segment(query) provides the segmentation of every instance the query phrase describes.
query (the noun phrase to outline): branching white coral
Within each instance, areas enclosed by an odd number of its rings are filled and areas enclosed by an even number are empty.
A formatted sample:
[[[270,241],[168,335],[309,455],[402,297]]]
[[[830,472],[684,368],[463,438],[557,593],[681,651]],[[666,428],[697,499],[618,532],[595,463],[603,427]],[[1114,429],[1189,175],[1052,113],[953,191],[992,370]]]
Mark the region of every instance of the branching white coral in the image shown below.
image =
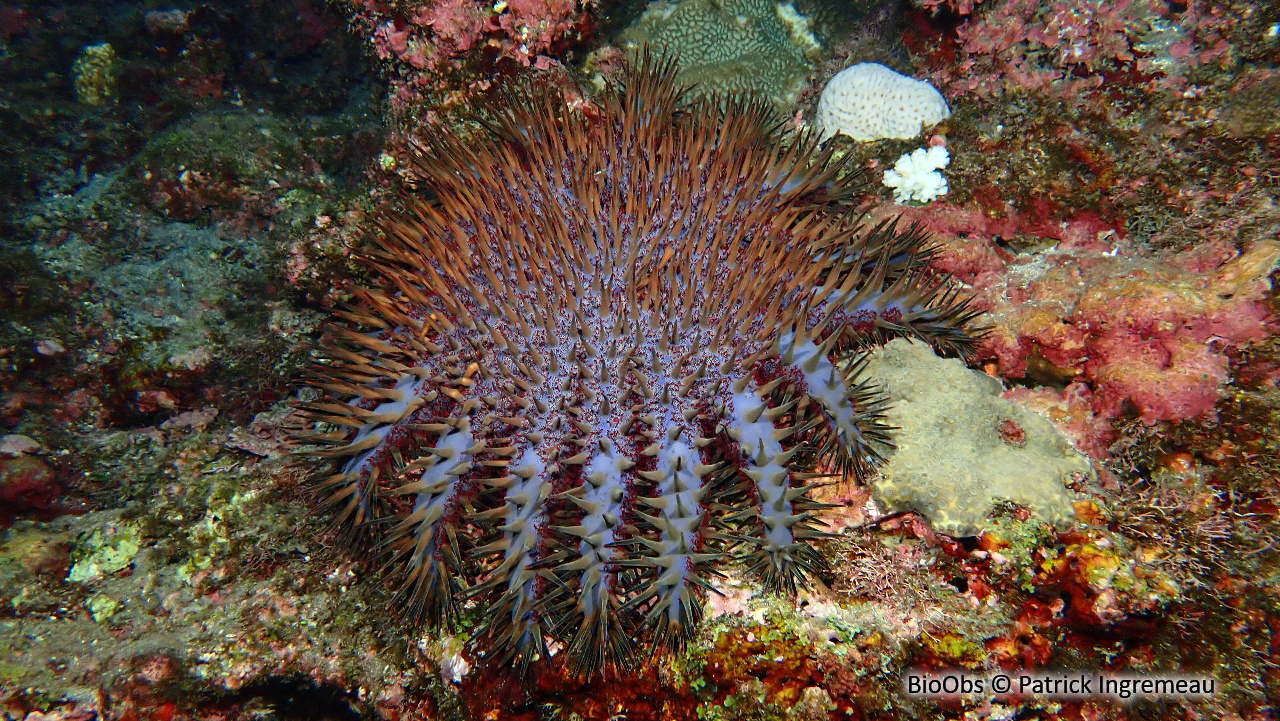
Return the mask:
[[[948,192],[948,182],[938,170],[949,165],[950,155],[944,146],[935,146],[928,148],[919,148],[911,153],[902,155],[896,162],[894,168],[884,173],[883,184],[894,189],[895,202],[902,203],[915,200],[924,203],[928,203]]]

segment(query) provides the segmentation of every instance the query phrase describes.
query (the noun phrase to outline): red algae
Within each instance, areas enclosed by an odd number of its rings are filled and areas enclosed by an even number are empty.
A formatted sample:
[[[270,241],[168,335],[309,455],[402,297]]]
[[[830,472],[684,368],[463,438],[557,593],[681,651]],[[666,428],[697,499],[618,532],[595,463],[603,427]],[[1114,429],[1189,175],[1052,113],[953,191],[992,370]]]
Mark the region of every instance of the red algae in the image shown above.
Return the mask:
[[[1087,219],[1060,225],[1050,237],[1060,240],[1050,252],[1014,255],[997,245],[993,238],[1017,233],[1023,224],[1018,215],[999,220],[950,207],[899,211],[907,218],[927,224],[943,245],[935,264],[970,285],[994,326],[982,345],[1004,377],[1086,381],[1089,385],[1070,395],[1079,400],[1086,392],[1093,417],[1103,421],[1118,418],[1127,402],[1134,405],[1145,422],[1191,419],[1210,412],[1220,397],[1227,374],[1229,350],[1268,337],[1271,313],[1267,306],[1270,270],[1280,258],[1280,245],[1265,240],[1241,252],[1218,245],[1199,248],[1197,253],[1152,252]]]
[[[14,458],[0,457],[0,525],[8,525],[18,514],[29,515],[34,512],[47,513],[55,508],[63,489],[56,470],[42,459],[34,456],[21,455]]]
[[[1070,103],[1082,103],[1085,96],[1105,91],[1104,86],[1126,76],[1129,83],[1156,89],[1185,86],[1190,70],[1209,63],[1229,64],[1230,44],[1227,38],[1245,23],[1230,18],[1218,6],[1204,7],[1194,3],[1183,12],[1160,0],[1126,0],[1115,3],[1097,3],[1086,0],[1053,0],[1047,3],[1024,0],[923,0],[924,7],[935,12],[945,9],[962,19],[948,42],[954,55],[930,68],[930,78],[952,96],[972,95],[987,100],[1012,92],[1044,92]]]
[[[492,90],[494,77],[523,67],[550,70],[561,66],[560,57],[567,49],[580,45],[595,26],[590,14],[595,0],[508,0],[496,3],[483,0],[442,0],[425,4],[360,2],[353,0],[338,4],[348,12],[353,27],[369,43],[391,78],[389,91],[390,115],[411,126],[424,121],[439,121],[452,114],[469,111]]]

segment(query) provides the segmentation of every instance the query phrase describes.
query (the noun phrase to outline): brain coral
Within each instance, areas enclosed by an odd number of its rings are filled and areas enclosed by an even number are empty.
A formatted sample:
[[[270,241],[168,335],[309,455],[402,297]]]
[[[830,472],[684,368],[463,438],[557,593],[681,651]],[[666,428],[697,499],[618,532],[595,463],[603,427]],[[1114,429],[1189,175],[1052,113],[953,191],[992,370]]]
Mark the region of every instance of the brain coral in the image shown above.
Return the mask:
[[[1070,499],[1063,482],[1074,474],[1093,475],[1090,464],[1046,418],[1002,398],[1000,381],[965,367],[960,361],[939,358],[928,346],[899,339],[870,354],[864,374],[886,389],[894,404],[886,413],[886,420],[900,429],[894,438],[897,448],[888,450],[882,477],[873,483],[873,496],[885,511],[916,511],[928,519],[935,530],[957,536],[978,534],[989,522],[988,516],[998,503],[1011,501],[1028,508],[1035,517],[1050,523],[1063,523],[1074,518]]]
[[[767,97],[780,105],[791,105],[806,86],[810,69],[805,54],[817,49],[816,42],[803,26],[804,21],[790,5],[780,5],[769,0],[683,0],[677,3],[654,2],[640,19],[623,33],[624,46],[634,50],[647,45],[679,56],[680,81],[696,85],[699,92],[744,91]]]
[[[905,76],[877,63],[858,63],[833,76],[824,88],[819,101],[817,120],[823,141],[839,133],[860,141],[887,139],[908,139],[920,135],[923,128],[932,127],[951,115],[944,97],[929,83]]]
[[[870,442],[887,443],[880,396],[834,358],[900,334],[925,339],[941,350],[966,352],[974,343],[965,326],[974,315],[945,279],[927,274],[921,234],[867,225],[845,200],[856,189],[837,179],[840,167],[809,138],[783,142],[770,106],[757,100],[683,99],[671,64],[645,61],[591,118],[567,109],[564,97],[535,92],[507,96],[487,142],[463,141],[448,134],[423,139],[416,165],[421,193],[406,196],[404,214],[384,217],[380,247],[367,258],[382,280],[337,316],[313,384],[330,395],[300,407],[313,422],[295,438],[301,452],[333,463],[320,494],[357,547],[382,558],[410,615],[433,625],[451,625],[468,602],[485,617],[474,638],[486,644],[487,657],[526,665],[557,640],[580,673],[632,662],[634,638],[647,636],[659,650],[682,645],[701,617],[701,599],[724,558],[736,554],[771,589],[792,593],[825,566],[810,542],[820,536],[808,471],[820,465],[857,476],[879,460]]]

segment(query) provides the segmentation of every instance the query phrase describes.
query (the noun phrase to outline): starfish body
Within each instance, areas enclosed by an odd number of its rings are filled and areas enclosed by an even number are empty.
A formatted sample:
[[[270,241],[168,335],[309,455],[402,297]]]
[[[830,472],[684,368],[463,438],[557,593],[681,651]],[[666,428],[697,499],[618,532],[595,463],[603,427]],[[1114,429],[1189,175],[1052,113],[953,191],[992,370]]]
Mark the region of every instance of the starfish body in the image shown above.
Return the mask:
[[[975,315],[946,280],[925,269],[930,252],[921,231],[867,223],[846,201],[858,188],[811,138],[782,139],[765,103],[685,99],[669,63],[646,60],[631,73],[626,88],[604,98],[598,118],[573,113],[556,94],[507,98],[488,142],[464,142],[446,134],[422,142],[415,165],[423,193],[406,197],[404,212],[383,218],[379,247],[367,257],[382,282],[338,315],[313,383],[330,395],[301,407],[313,424],[298,440],[334,466],[317,484],[323,504],[362,547],[384,557],[414,618],[449,626],[467,600],[483,601],[486,620],[475,636],[490,643],[490,653],[523,666],[559,642],[580,674],[630,666],[643,636],[658,650],[679,648],[696,628],[715,570],[731,555],[744,559],[766,587],[791,594],[827,569],[813,542],[822,537],[810,491],[821,472],[862,478],[891,440],[881,415],[887,401],[859,377],[858,351],[897,336],[919,337],[943,351],[965,352],[974,341],[966,326]]]

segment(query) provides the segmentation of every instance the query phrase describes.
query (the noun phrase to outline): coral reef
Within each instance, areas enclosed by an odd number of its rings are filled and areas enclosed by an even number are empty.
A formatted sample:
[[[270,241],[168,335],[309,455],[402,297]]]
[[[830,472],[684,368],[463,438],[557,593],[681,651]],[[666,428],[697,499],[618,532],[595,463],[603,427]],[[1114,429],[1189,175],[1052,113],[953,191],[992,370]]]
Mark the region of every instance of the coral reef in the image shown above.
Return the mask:
[[[869,355],[865,371],[868,380],[883,388],[894,404],[886,413],[886,422],[899,429],[894,435],[895,450],[885,450],[886,464],[873,483],[873,496],[883,511],[914,511],[924,516],[935,531],[955,536],[975,536],[985,529],[992,509],[1011,502],[1028,509],[1032,517],[1049,524],[1067,525],[1075,519],[1068,485],[1080,488],[1094,475],[1090,465],[1047,420],[1002,398],[1000,381],[966,368],[957,360],[941,360],[926,346],[898,339]]]
[[[680,81],[697,86],[698,92],[719,93],[732,91],[747,92],[770,99],[783,108],[790,107],[807,84],[809,73],[808,57],[818,50],[817,42],[809,31],[805,20],[790,4],[780,4],[767,0],[684,0],[669,2],[661,1],[650,4],[643,15],[621,35],[623,47],[634,52],[646,46],[675,55],[680,65]]]
[[[355,138],[370,120],[358,116],[315,117],[301,124],[260,108],[250,111],[227,104],[219,111],[203,112],[158,131],[124,163],[62,193],[56,183],[43,198],[5,220],[15,227],[0,265],[14,322],[0,333],[13,362],[0,373],[6,422],[28,424],[23,431],[56,448],[72,427],[115,423],[160,425],[175,416],[217,404],[223,414],[251,416],[284,394],[301,355],[316,316],[310,310],[285,303],[289,289],[281,272],[288,244],[329,214],[342,219],[372,200],[365,189],[352,196],[355,167],[366,161]],[[298,278],[298,290],[326,294],[349,270],[348,247],[315,246],[291,256],[330,273],[321,284]],[[39,368],[43,378],[28,377],[27,368]]]
[[[1110,4],[1086,0],[1055,0],[1046,4],[1021,0],[969,1],[925,0],[924,5],[935,9],[946,6],[965,19],[943,53],[952,54],[956,60],[931,75],[953,95],[975,94],[986,99],[1011,91],[1047,92],[1064,99],[1103,88],[1105,75],[1131,72],[1156,87],[1185,86],[1189,72],[1200,65],[1232,63],[1227,37],[1234,28],[1219,9],[1189,8],[1183,13],[1164,2],[1145,0]],[[1241,18],[1251,23],[1250,13]]]
[[[840,133],[859,141],[870,141],[888,138],[903,139],[913,138],[949,117],[951,113],[946,101],[936,89],[927,83],[898,73],[878,63],[858,63],[839,72],[826,83],[820,97],[815,121],[823,140]]]
[[[496,3],[485,0],[443,0],[426,4],[400,1],[385,3],[344,0],[338,5],[348,12],[352,26],[373,51],[389,77],[389,116],[407,137],[431,123],[477,111],[503,74],[515,67],[547,70],[560,67],[560,57],[581,45],[595,27],[589,11],[595,8],[595,0],[504,0]]]
[[[137,196],[158,214],[177,221],[189,222],[213,219],[229,229],[260,230],[270,222],[311,222],[317,213],[311,211],[333,181],[293,127],[275,116],[264,113],[231,112],[204,114],[173,127],[147,142],[127,169],[135,178]]]
[[[0,592],[0,716],[25,721],[299,719],[929,719],[1269,719],[1280,695],[1280,525],[1280,346],[1275,333],[1280,190],[1280,14],[1257,0],[1098,3],[1091,0],[736,3],[227,0],[195,5],[69,0],[0,5]],[[1059,520],[1011,492],[976,505],[968,528],[877,500],[878,469],[847,467],[819,418],[836,398],[817,391],[838,378],[863,411],[859,429],[886,432],[909,454],[917,387],[952,397],[951,371],[984,388],[983,407],[937,453],[920,461],[928,475],[972,446],[1026,456],[1057,430],[1092,461],[1054,503]],[[956,283],[992,328],[961,364],[927,354],[872,381],[856,355],[894,334],[846,332],[827,356],[837,377],[804,373],[822,361],[777,325],[822,311],[791,302],[829,279],[795,274],[791,264],[827,247],[854,248],[855,287]],[[685,7],[730,45],[760,30],[794,76],[778,99],[724,104],[686,97],[673,113],[626,112],[626,26]],[[859,142],[837,136],[812,149],[824,81],[862,61],[936,83],[953,112],[922,139]],[[941,670],[1211,675],[1219,691],[1207,698],[908,697],[903,674]],[[428,492],[394,493],[427,474],[460,490],[429,542],[453,582],[454,627],[417,624],[403,567],[426,532],[384,545]],[[898,205],[881,179],[918,146],[948,150],[946,202]],[[593,674],[585,614],[605,601],[632,645],[629,672]],[[689,327],[667,291],[707,278],[679,250],[700,237],[702,261],[766,246],[777,254],[716,268],[709,306],[694,287]],[[308,426],[332,446],[386,432],[379,449],[297,465],[298,430]],[[523,675],[502,662],[504,630],[539,625],[544,645]],[[354,483],[372,513],[336,525],[315,504]],[[101,105],[77,97],[77,53],[107,44],[113,71],[82,75]],[[406,372],[415,392],[440,394],[396,424],[386,420]],[[298,389],[297,378],[318,358],[326,377],[379,396]],[[302,476],[327,463],[372,474],[320,490]],[[662,638],[664,598],[703,617]],[[631,330],[630,276],[639,328],[610,352],[609,311]],[[520,476],[539,423],[542,476]],[[601,439],[635,469],[607,474]],[[716,70],[761,68],[774,61],[742,55]],[[686,151],[697,128],[715,144],[704,156]],[[747,372],[743,424],[731,386]],[[779,558],[807,572],[769,576]],[[780,545],[791,514],[791,559]],[[720,365],[747,334],[728,372]]]
[[[920,234],[861,224],[855,211],[838,204],[853,188],[829,183],[839,173],[810,139],[779,143],[766,105],[714,99],[684,103],[673,63],[642,60],[620,94],[604,98],[598,122],[527,93],[507,97],[498,139],[476,146],[448,137],[424,140],[415,169],[434,201],[409,196],[407,215],[388,217],[375,261],[388,289],[361,290],[350,310],[341,311],[314,384],[330,396],[301,406],[317,423],[297,438],[315,457],[341,459],[318,487],[350,537],[387,555],[410,615],[446,628],[456,622],[462,601],[483,599],[484,654],[523,666],[546,655],[547,636],[564,645],[576,672],[630,666],[635,628],[648,629],[658,650],[683,647],[702,615],[700,596],[717,574],[716,565],[735,550],[767,588],[793,593],[823,570],[808,469],[816,462],[861,479],[889,443],[877,395],[859,381],[860,363],[838,370],[838,354],[902,335],[923,339],[944,352],[967,352],[974,342],[964,326],[974,315],[942,278],[924,274]],[[469,523],[489,529],[486,539],[471,538]]]
[[[270,678],[296,678],[295,700],[309,694],[326,707],[346,709],[340,690],[327,703],[313,685],[333,686],[365,672],[371,640],[357,628],[368,620],[364,604],[342,590],[356,578],[353,568],[295,530],[309,528],[312,540],[321,532],[300,504],[284,510],[276,493],[292,494],[278,451],[272,461],[222,447],[227,435],[176,430],[167,434],[115,433],[105,439],[91,474],[123,485],[140,500],[132,508],[65,516],[45,522],[19,521],[0,545],[0,598],[21,620],[0,622],[0,648],[4,648],[5,710],[12,718],[65,697],[106,716],[209,718],[214,709],[234,704],[243,709],[288,709],[282,692],[273,698]]]
[[[133,156],[139,147],[174,122],[206,110],[260,109],[301,120],[308,117],[326,126],[325,138],[313,148],[350,149],[350,129],[335,127],[329,120],[373,90],[360,55],[359,39],[344,32],[342,17],[318,0],[278,3],[231,0],[215,6],[203,5],[185,12],[184,25],[146,25],[144,8],[122,3],[73,2],[35,7],[4,6],[0,35],[4,64],[0,71],[0,92],[6,111],[0,119],[0,162],[5,180],[0,186],[0,217],[8,233],[11,213],[21,213],[20,205],[56,193],[69,195],[84,187],[95,174],[110,173]],[[115,53],[114,99],[99,106],[77,101],[75,55],[82,47],[109,44]]]
[[[278,256],[270,240],[293,230],[287,219],[316,211],[248,199],[272,194],[268,177],[243,175],[237,183],[207,179],[202,187],[192,179],[189,189],[201,187],[224,221],[213,220],[211,211],[191,213],[188,222],[175,222],[160,215],[169,203],[153,208],[132,199],[147,198],[145,174],[180,176],[173,166],[150,162],[151,172],[138,169],[102,177],[76,195],[49,199],[24,218],[38,240],[29,247],[32,268],[10,270],[28,278],[45,277],[61,298],[74,302],[75,322],[48,325],[37,315],[34,326],[13,327],[9,341],[36,349],[31,363],[47,368],[53,385],[26,384],[18,372],[6,379],[4,400],[11,408],[46,407],[50,413],[30,416],[32,434],[64,433],[68,423],[163,423],[171,416],[239,398],[250,406],[279,397],[272,374],[292,367],[287,355],[302,352],[302,336],[315,322],[313,313],[281,307],[282,284],[273,278]],[[68,379],[71,375],[99,377],[72,394]],[[258,397],[240,383],[257,376],[248,386],[264,394]],[[278,199],[294,197],[275,190]]]
[[[76,238],[49,252],[48,265],[75,283],[91,284],[99,290],[94,300],[103,311],[113,313],[137,335],[140,360],[154,367],[168,366],[189,371],[201,370],[214,360],[208,348],[224,345],[229,316],[245,312],[240,298],[253,296],[253,287],[265,282],[255,271],[265,263],[264,250],[242,238],[177,222],[151,227],[133,241],[138,258],[150,258],[152,262],[115,262],[104,250]]]
[[[926,222],[945,243],[937,265],[979,290],[980,306],[990,314],[994,330],[983,342],[1001,375],[1015,379],[1031,375],[1051,382],[1087,381],[1090,387],[1066,390],[1074,398],[1087,396],[1090,412],[1101,421],[1116,419],[1130,403],[1146,421],[1189,419],[1210,412],[1221,395],[1231,348],[1266,337],[1270,312],[1265,303],[1271,288],[1268,277],[1280,259],[1280,245],[1266,239],[1239,251],[1225,244],[1204,245],[1197,253],[1153,252],[1133,245],[1085,220],[1058,230],[1064,240],[1049,252],[1010,256],[992,242],[993,236],[1016,226],[1016,219],[997,221],[953,208],[934,210],[927,216],[904,210],[905,216]],[[965,238],[954,235],[962,227]]]

